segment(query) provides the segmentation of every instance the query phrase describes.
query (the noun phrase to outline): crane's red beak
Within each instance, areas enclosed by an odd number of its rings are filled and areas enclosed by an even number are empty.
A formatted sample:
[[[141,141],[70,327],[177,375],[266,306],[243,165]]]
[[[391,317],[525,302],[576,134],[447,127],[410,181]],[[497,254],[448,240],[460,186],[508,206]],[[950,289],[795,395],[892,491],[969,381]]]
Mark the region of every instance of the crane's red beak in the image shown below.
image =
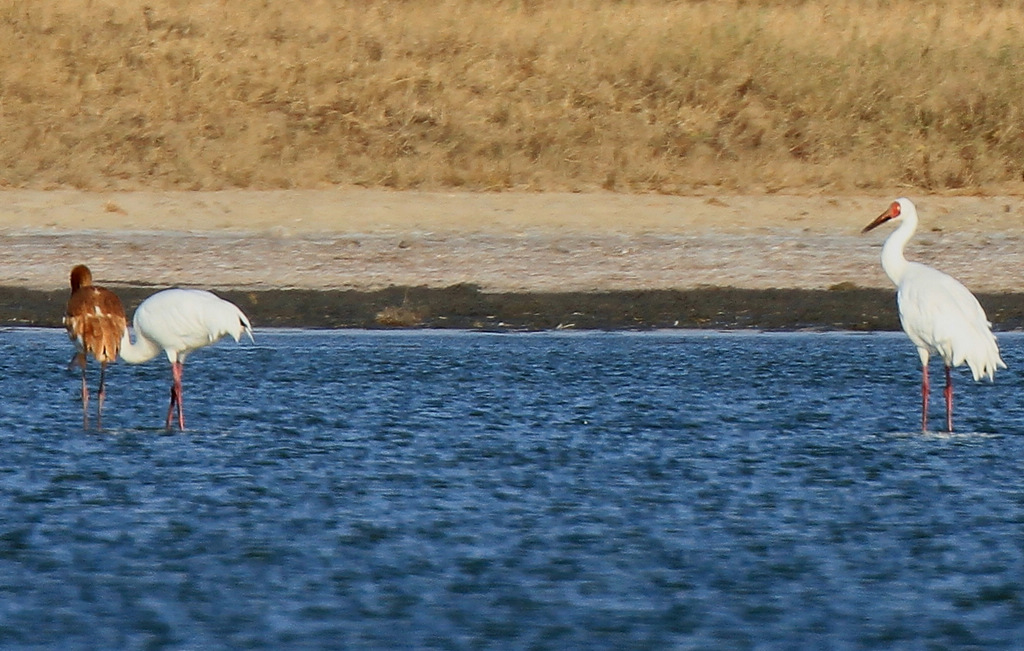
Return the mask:
[[[862,229],[861,233],[865,233],[873,229],[889,220],[899,216],[900,212],[899,204],[897,202],[893,202],[887,210],[880,215],[872,222]]]

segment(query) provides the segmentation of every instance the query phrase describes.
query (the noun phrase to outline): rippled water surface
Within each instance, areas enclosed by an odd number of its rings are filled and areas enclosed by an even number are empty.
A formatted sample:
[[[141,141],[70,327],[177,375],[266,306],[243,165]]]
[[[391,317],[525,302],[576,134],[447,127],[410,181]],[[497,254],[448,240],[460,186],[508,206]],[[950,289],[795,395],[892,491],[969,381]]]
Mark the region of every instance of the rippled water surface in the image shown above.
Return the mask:
[[[83,432],[76,373],[65,369],[72,350],[62,330],[0,330],[0,648],[608,648],[1014,648],[1024,636],[1024,336],[999,337],[1008,369],[991,384],[974,384],[965,368],[957,371],[957,434],[919,433],[917,356],[903,334],[550,334],[258,332],[256,344],[221,344],[192,356],[185,373],[187,433],[163,432],[170,374],[166,360],[110,369],[105,432]],[[933,426],[942,426],[940,391],[935,390]]]

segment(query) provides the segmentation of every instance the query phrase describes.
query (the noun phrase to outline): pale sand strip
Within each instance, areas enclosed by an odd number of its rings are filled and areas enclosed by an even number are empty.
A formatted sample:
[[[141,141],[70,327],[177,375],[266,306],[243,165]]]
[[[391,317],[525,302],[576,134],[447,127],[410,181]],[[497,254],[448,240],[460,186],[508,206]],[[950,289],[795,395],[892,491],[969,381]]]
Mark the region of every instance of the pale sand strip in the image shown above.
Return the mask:
[[[535,291],[688,288],[704,286],[823,288],[846,282],[867,287],[888,287],[877,260],[886,231],[860,236],[859,230],[886,207],[892,196],[734,196],[674,197],[648,195],[394,192],[357,190],[100,193],[4,190],[0,207],[0,237],[6,253],[0,260],[0,284],[46,289],[65,287],[72,264],[87,263],[103,283],[255,288],[372,289],[392,285],[446,286],[466,281],[489,291]],[[952,273],[975,291],[1024,291],[1024,201],[1017,197],[916,197],[923,227],[907,255]]]

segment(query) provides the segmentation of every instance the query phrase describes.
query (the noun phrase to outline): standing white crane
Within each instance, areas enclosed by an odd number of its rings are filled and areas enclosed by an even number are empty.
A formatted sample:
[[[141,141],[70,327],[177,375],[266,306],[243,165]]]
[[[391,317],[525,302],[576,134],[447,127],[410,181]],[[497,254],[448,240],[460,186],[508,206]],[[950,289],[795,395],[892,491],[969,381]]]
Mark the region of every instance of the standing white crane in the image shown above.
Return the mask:
[[[167,429],[171,428],[172,419],[176,410],[179,429],[184,430],[182,383],[184,361],[191,352],[214,343],[229,334],[238,342],[244,332],[254,342],[250,321],[237,306],[207,291],[190,289],[167,289],[150,296],[139,305],[134,314],[133,323],[136,341],[132,343],[129,332],[125,330],[120,349],[121,358],[128,363],[137,364],[148,361],[164,351],[171,364],[173,380],[166,422]]]
[[[915,205],[905,197],[893,202],[888,209],[861,231],[866,232],[890,220],[901,222],[899,227],[885,241],[881,258],[883,269],[896,286],[900,321],[905,332],[917,348],[922,366],[922,431],[927,431],[929,385],[928,364],[930,355],[938,354],[945,364],[946,384],[944,392],[947,430],[952,432],[952,385],[951,368],[967,363],[976,382],[983,378],[992,379],[997,368],[1007,368],[1000,356],[996,339],[983,309],[973,294],[956,279],[931,267],[906,260],[903,250],[919,224]]]

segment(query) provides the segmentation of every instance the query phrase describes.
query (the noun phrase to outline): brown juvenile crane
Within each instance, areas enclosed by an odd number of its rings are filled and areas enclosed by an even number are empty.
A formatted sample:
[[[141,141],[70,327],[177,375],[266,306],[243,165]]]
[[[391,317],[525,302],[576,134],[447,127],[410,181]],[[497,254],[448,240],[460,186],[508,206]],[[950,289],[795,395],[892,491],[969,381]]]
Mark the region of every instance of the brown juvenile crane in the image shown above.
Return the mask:
[[[96,423],[98,430],[102,428],[102,408],[105,395],[105,369],[107,364],[116,360],[119,353],[122,337],[127,329],[127,322],[121,301],[112,291],[92,284],[92,274],[86,265],[77,265],[71,270],[70,279],[71,292],[64,321],[70,339],[75,342],[77,351],[70,365],[78,364],[82,371],[82,386],[81,390],[84,428],[88,429],[89,424],[88,407],[89,395],[86,376],[87,355],[92,355],[101,365]]]

